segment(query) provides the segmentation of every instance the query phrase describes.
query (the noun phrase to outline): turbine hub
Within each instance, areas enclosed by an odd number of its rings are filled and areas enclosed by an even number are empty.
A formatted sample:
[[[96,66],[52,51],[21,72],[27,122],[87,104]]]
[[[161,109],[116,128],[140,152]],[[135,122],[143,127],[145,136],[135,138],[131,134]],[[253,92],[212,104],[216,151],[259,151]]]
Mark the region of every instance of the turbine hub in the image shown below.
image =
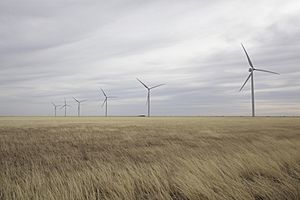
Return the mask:
[[[249,72],[255,71],[251,68],[249,68]]]

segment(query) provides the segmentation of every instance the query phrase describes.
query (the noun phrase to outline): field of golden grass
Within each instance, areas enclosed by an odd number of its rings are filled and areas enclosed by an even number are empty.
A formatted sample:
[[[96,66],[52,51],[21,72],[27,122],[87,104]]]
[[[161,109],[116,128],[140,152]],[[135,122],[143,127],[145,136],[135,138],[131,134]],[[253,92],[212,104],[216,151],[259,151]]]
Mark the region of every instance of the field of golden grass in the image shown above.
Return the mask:
[[[240,117],[171,117],[135,118],[126,117],[100,118],[84,117],[80,118],[14,117],[1,117],[0,122],[0,200],[9,199],[54,200],[74,199],[78,200],[115,199],[127,199],[131,200],[146,199],[234,199],[238,200],[289,199],[300,200],[300,118],[268,118],[260,117],[254,118]]]

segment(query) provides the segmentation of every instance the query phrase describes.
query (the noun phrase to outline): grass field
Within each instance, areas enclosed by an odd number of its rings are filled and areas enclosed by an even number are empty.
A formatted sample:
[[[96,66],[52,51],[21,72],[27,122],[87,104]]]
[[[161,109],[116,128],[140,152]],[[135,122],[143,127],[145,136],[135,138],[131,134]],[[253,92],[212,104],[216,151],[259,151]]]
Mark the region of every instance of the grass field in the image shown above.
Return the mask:
[[[292,199],[296,200],[300,199],[300,118],[267,118],[259,117],[255,118],[237,117],[171,117],[167,118],[159,117],[149,118],[97,118],[87,117],[79,118],[35,118],[1,117],[0,122],[0,200],[13,199],[31,199],[35,200],[50,199],[64,200],[69,199],[79,200],[84,199],[178,199],[235,199],[239,200],[250,199],[260,200],[267,199]]]

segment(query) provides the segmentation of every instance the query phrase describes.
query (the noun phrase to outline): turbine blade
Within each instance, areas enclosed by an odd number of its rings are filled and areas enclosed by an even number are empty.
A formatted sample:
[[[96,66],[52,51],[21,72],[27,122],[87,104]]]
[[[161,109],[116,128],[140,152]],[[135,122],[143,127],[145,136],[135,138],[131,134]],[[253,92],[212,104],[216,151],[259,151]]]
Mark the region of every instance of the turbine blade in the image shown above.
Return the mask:
[[[244,87],[251,76],[252,74],[251,72],[242,86],[239,91],[241,91]]]
[[[80,101],[78,102],[80,103],[88,101],[86,100],[82,100]]]
[[[101,90],[104,96],[107,97],[107,96],[103,89],[101,87]]]
[[[153,89],[167,84],[160,84],[155,86],[154,86],[149,89]]]
[[[109,96],[106,98],[119,98],[116,96]]]
[[[104,106],[106,101],[107,101],[107,97],[103,102],[104,103],[100,106],[103,107]]]
[[[148,89],[149,89],[147,85],[143,83],[140,79],[136,78],[142,85]]]
[[[74,100],[79,103],[79,102],[74,96],[73,98]]]
[[[254,68],[249,56],[247,52],[242,43],[241,44],[243,49],[247,57],[249,64],[252,68]]]
[[[60,109],[63,109],[66,105],[63,105],[63,107],[62,105]]]
[[[266,70],[260,69],[254,69],[257,71],[265,72],[279,75],[281,74],[274,72]]]

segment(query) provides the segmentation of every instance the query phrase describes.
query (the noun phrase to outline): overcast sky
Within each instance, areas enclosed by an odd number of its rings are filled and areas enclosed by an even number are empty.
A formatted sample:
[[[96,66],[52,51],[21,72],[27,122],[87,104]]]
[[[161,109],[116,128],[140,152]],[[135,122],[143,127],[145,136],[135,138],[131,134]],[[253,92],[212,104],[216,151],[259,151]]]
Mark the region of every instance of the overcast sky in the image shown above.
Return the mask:
[[[247,77],[249,65],[240,44],[243,43],[256,67],[278,72],[281,76],[255,72],[256,111],[258,115],[300,115],[300,0],[233,0],[229,1],[193,0],[31,0],[10,0],[0,2],[0,115],[53,115],[52,101],[61,105],[65,97],[72,107],[68,111],[68,115],[76,115],[77,106],[72,97],[89,100],[82,107],[82,115],[103,115],[104,109],[100,107],[104,99],[100,91],[102,87],[109,95],[119,97],[109,101],[109,115],[137,115],[146,113],[146,89],[135,79],[138,77],[150,86],[162,83],[166,85],[153,90],[151,94],[152,115],[251,115],[250,83],[242,92],[238,91]],[[63,115],[63,110],[58,110],[58,115]]]

